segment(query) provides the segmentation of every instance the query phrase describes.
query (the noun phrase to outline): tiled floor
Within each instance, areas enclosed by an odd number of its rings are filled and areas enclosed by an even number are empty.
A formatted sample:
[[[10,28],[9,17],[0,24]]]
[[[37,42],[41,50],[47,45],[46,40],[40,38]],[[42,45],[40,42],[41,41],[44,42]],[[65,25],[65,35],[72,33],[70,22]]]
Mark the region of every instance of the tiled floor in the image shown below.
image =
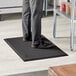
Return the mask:
[[[54,66],[66,64],[76,63],[76,53],[75,51],[71,52],[69,48],[70,46],[69,42],[70,44],[70,37],[69,39],[70,33],[70,27],[69,23],[70,24],[69,20],[67,20],[59,16],[58,15],[57,24],[57,38],[54,39],[52,35],[53,25],[53,18],[52,16],[48,17],[42,18],[42,34],[44,35],[50,40],[67,53],[70,56],[63,57],[53,58],[40,60],[27,62],[23,62],[20,58],[7,44],[3,39],[7,38],[18,37],[22,36],[22,27],[21,18],[15,15],[12,15],[8,17],[7,15],[5,19],[6,20],[0,21],[0,76],[4,76],[14,74],[23,73],[30,72],[34,71],[47,70],[49,66]],[[75,47],[76,45],[76,38],[75,40]],[[76,48],[75,49],[76,51]]]

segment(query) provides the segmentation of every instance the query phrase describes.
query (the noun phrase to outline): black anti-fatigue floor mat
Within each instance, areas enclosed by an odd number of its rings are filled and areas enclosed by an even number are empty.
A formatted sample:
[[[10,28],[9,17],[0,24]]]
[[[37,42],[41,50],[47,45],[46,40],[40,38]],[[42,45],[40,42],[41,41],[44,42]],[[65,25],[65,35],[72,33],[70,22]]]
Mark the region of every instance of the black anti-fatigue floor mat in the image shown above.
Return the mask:
[[[28,61],[42,59],[53,58],[57,57],[66,56],[68,55],[64,52],[58,47],[46,38],[47,37],[42,36],[41,40],[42,38],[42,42],[43,40],[47,45],[48,43],[48,46],[50,47],[41,49],[39,48],[32,48],[31,45],[31,41],[22,42],[24,41],[22,39],[24,38],[20,37],[14,38],[10,38],[4,39],[12,49],[16,52],[19,57],[20,55],[20,58],[24,61]],[[52,48],[51,46],[52,44]]]

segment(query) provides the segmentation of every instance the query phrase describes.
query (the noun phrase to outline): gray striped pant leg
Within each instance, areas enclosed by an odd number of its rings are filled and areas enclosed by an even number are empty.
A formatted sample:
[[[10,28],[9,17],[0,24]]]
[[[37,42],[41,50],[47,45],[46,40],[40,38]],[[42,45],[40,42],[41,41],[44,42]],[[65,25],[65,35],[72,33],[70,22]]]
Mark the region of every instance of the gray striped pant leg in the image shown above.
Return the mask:
[[[31,12],[31,20],[32,34],[32,44],[39,43],[40,42],[41,30],[41,18],[43,6],[43,0],[30,0],[30,4]]]
[[[28,36],[31,32],[31,16],[30,5],[29,0],[23,0],[23,4],[22,13],[22,26],[23,32],[23,36],[24,38],[25,34],[28,34]]]

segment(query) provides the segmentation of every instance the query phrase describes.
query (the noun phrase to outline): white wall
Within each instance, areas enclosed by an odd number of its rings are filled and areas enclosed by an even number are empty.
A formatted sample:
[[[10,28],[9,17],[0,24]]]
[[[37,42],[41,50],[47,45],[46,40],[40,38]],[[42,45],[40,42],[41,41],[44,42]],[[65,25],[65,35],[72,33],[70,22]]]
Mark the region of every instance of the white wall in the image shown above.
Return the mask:
[[[0,0],[0,8],[3,7],[9,7],[18,6],[22,6],[22,0]]]

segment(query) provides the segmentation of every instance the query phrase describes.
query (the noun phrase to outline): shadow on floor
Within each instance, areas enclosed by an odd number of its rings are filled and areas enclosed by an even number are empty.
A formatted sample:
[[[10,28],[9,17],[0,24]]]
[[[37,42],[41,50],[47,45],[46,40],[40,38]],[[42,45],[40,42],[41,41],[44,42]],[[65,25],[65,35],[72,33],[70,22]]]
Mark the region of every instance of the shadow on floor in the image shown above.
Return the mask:
[[[23,73],[11,75],[6,75],[9,76],[48,76],[48,71],[46,70],[42,71],[39,71],[26,73]]]

